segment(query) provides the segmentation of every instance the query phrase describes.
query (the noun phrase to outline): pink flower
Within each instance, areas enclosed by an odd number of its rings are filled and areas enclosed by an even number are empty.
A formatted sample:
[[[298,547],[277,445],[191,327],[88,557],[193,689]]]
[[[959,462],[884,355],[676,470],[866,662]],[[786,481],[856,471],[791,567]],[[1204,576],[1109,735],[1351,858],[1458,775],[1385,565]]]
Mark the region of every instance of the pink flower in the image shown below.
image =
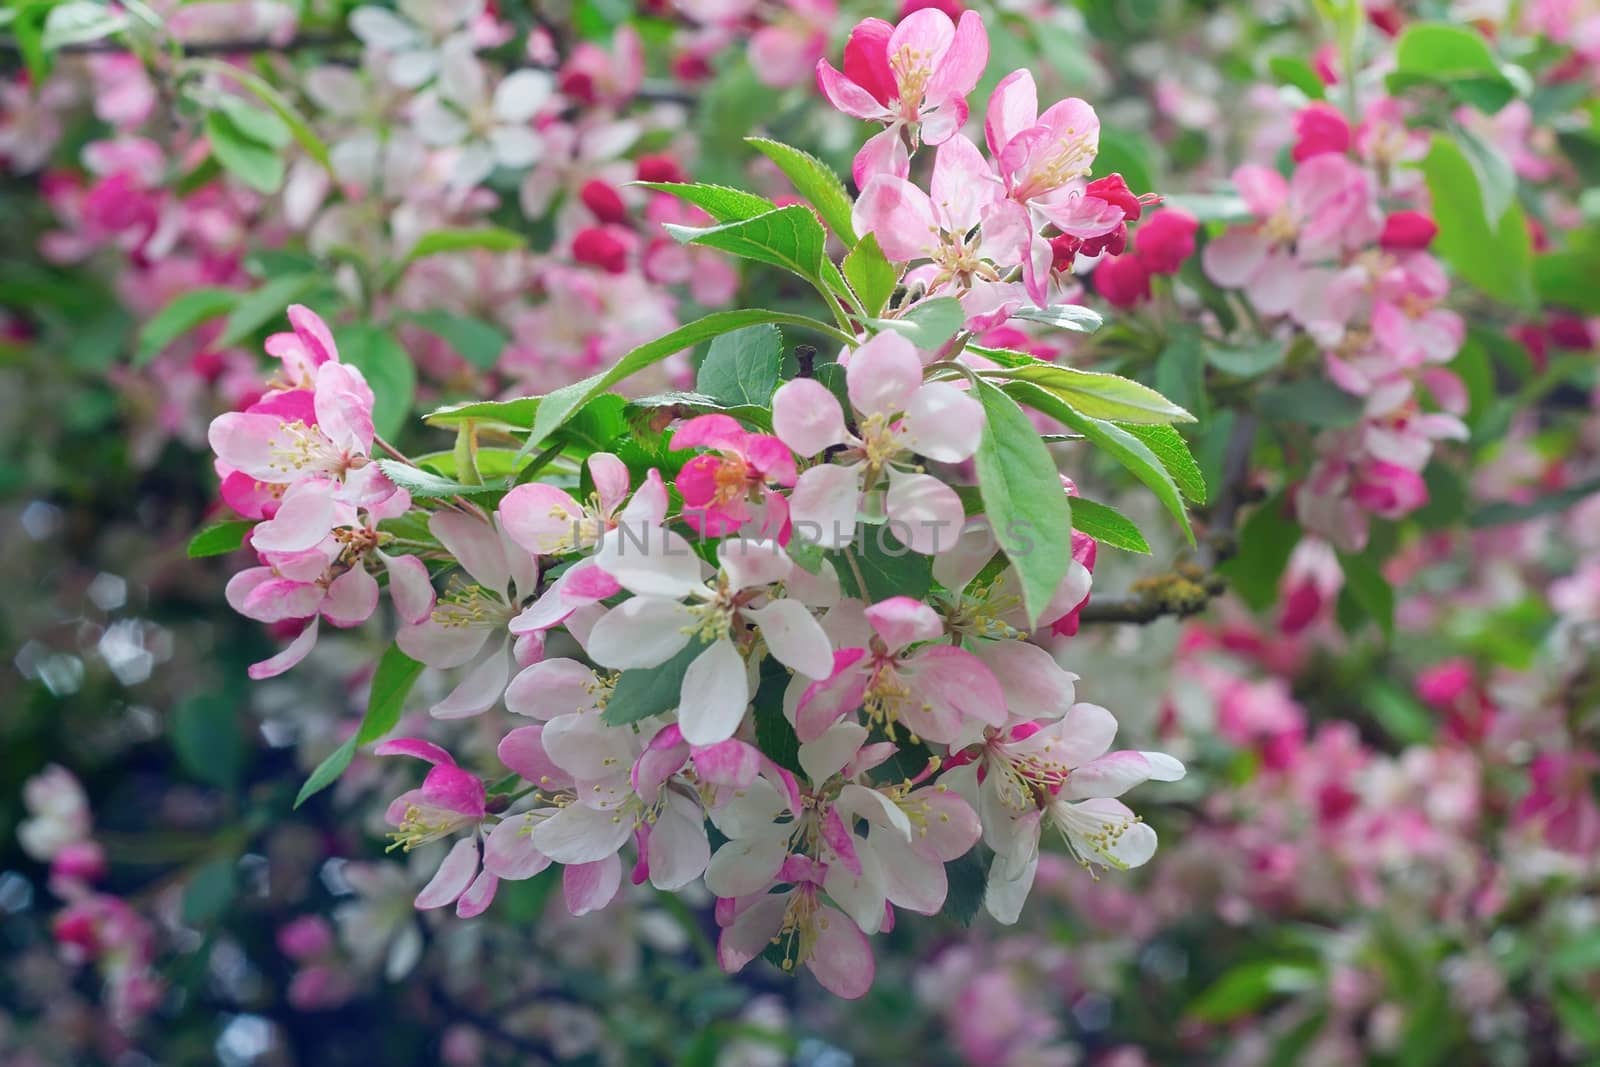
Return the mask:
[[[385,819],[395,830],[390,836],[405,852],[467,830],[470,835],[454,843],[434,875],[414,900],[419,911],[456,904],[457,915],[468,919],[484,912],[492,901],[498,885],[498,876],[481,868],[478,831],[487,815],[487,794],[481,778],[457,766],[450,754],[438,745],[419,738],[399,738],[381,743],[373,749],[376,755],[404,755],[420,759],[432,765],[421,787],[404,793],[389,804]]]
[[[1296,140],[1291,153],[1294,162],[1301,163],[1317,155],[1327,153],[1345,154],[1349,151],[1352,141],[1352,132],[1348,121],[1339,109],[1323,101],[1316,101],[1302,109],[1295,117]]]
[[[1332,546],[1318,538],[1308,537],[1301,540],[1294,548],[1280,584],[1282,588],[1279,628],[1287,635],[1300,633],[1324,615],[1343,585],[1344,574]]]
[[[886,173],[903,178],[909,173],[908,136],[913,147],[920,141],[937,145],[949,139],[965,123],[968,113],[966,97],[978,83],[988,59],[988,41],[980,15],[967,10],[956,24],[940,10],[926,9],[909,14],[897,27],[875,18],[865,19],[852,30],[845,49],[843,74],[823,59],[816,66],[819,89],[835,108],[856,118],[884,123],[887,129],[869,139],[855,157],[852,172],[857,186],[864,188],[873,174]]]
[[[1600,804],[1595,801],[1592,780],[1600,767],[1600,758],[1591,752],[1546,752],[1534,758],[1530,768],[1531,790],[1518,804],[1514,817],[1516,824],[1535,829],[1554,847],[1582,855],[1593,855],[1600,847]]]
[[[874,234],[887,259],[897,262],[932,261],[932,268],[923,272],[926,291],[936,294],[952,287],[961,296],[980,283],[998,283],[1006,271],[1021,261],[1032,239],[1029,217],[1018,205],[1003,198],[1000,186],[975,145],[959,133],[938,147],[929,194],[901,177],[886,172],[873,175],[865,186],[852,212],[857,231]],[[1049,246],[1040,241],[1044,248],[1043,270],[1048,271]],[[1029,277],[1038,285],[1044,284],[1030,269]]]
[[[832,652],[826,635],[805,605],[791,596],[777,597],[772,585],[789,580],[794,564],[776,541],[725,540],[718,547],[719,570],[709,583],[701,579],[701,561],[681,535],[659,527],[623,528],[600,548],[595,564],[635,595],[598,619],[588,636],[587,651],[597,663],[619,669],[656,667],[680,653],[694,637],[704,645],[683,675],[677,719],[685,739],[695,745],[710,745],[731,738],[743,721],[751,696],[748,668],[739,644],[746,642],[748,627],[756,627],[774,657],[786,666],[814,679],[828,676]]]
[[[1365,509],[1385,518],[1399,518],[1423,506],[1428,501],[1428,490],[1420,475],[1415,471],[1399,465],[1379,460],[1368,464],[1359,470],[1351,492],[1353,500]]]
[[[811,379],[794,379],[781,386],[773,397],[773,419],[776,435],[798,455],[813,456],[843,445],[834,462],[820,462],[800,474],[790,498],[790,517],[797,535],[830,549],[845,546],[854,536],[863,493],[875,489],[885,475],[889,485],[884,499],[889,531],[911,550],[931,555],[952,544],[966,518],[959,497],[948,485],[914,467],[913,454],[939,462],[959,462],[973,455],[982,432],[983,410],[975,399],[949,382],[922,382],[922,362],[909,340],[887,331],[866,342],[852,354],[846,368],[846,380],[857,432],[847,429],[840,403],[826,387]]]
[[[788,970],[804,964],[824,988],[845,999],[860,999],[871,987],[876,967],[867,937],[851,918],[824,901],[820,891],[825,870],[802,857],[794,857],[786,867],[793,888],[781,893],[759,892],[744,897],[719,899],[715,915],[722,930],[718,940],[718,962],[726,972],[735,974],[777,940]]]
[[[802,742],[818,740],[837,720],[861,708],[869,721],[891,730],[896,722],[912,736],[942,743],[954,742],[974,722],[1000,727],[1006,720],[1005,694],[994,674],[974,653],[948,644],[932,644],[945,636],[943,623],[931,607],[907,597],[893,597],[865,609],[872,634],[863,647],[844,648],[834,654],[832,674],[806,688],[795,710],[795,728]]]
[[[828,34],[838,10],[833,0],[786,0],[777,16],[750,36],[748,50],[751,67],[758,79],[765,85],[782,88],[803,84],[823,59],[828,43]]]
[[[770,487],[793,487],[797,477],[793,455],[785,444],[775,436],[748,432],[732,418],[718,413],[690,418],[674,430],[671,449],[703,448],[716,450],[696,455],[683,466],[675,482],[684,502],[683,520],[702,535],[721,538],[757,521],[763,535],[775,538],[781,543],[788,541],[787,501]]]
[[[625,464],[611,453],[593,453],[586,461],[595,492],[586,503],[580,503],[564,490],[548,484],[533,483],[516,486],[502,498],[498,511],[500,525],[510,539],[533,555],[557,555],[594,547],[604,532],[617,526],[616,512],[628,495],[631,477]]]

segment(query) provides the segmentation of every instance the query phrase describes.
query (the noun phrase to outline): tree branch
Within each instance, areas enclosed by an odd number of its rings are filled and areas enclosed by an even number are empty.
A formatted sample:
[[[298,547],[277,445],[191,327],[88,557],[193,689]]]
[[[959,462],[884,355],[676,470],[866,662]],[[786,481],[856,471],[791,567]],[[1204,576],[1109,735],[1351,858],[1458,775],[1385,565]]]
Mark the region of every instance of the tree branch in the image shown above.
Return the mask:
[[[1080,615],[1081,623],[1147,624],[1166,616],[1182,618],[1206,611],[1211,601],[1226,591],[1226,582],[1214,569],[1235,553],[1237,545],[1236,522],[1239,509],[1248,499],[1249,460],[1258,423],[1255,414],[1239,413],[1236,418],[1223,458],[1221,483],[1207,517],[1207,531],[1198,544],[1193,559],[1179,564],[1170,573],[1136,581],[1126,595],[1092,596]]]

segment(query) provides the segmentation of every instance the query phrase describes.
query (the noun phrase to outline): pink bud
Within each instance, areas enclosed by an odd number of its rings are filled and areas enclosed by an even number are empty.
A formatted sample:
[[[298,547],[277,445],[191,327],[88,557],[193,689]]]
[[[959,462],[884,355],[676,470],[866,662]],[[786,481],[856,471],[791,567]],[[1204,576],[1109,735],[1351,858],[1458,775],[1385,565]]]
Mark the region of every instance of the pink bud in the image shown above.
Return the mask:
[[[1134,253],[1151,274],[1176,274],[1184,261],[1195,252],[1195,238],[1199,225],[1198,220],[1186,212],[1169,208],[1159,212],[1139,227]]]
[[[1416,679],[1415,690],[1419,699],[1437,711],[1447,711],[1459,700],[1471,692],[1474,684],[1474,674],[1471,662],[1459,657],[1438,663],[1423,670]]]
[[[1422,250],[1428,247],[1438,231],[1438,226],[1426,213],[1410,210],[1404,210],[1390,213],[1385,220],[1383,229],[1379,239],[1381,247],[1390,251]]]
[[[292,920],[277,929],[275,939],[279,950],[290,959],[301,961],[320,956],[329,951],[333,944],[333,931],[326,920],[316,915],[303,915]]]
[[[573,239],[572,255],[577,262],[593,266],[612,274],[621,274],[627,269],[627,248],[620,238],[602,227],[588,227],[578,232]]]
[[[592,179],[584,184],[580,191],[580,199],[601,223],[612,224],[625,224],[628,220],[628,210],[617,190],[606,182],[598,179]]]
[[[636,171],[638,180],[642,181],[664,183],[681,183],[687,181],[687,177],[676,158],[667,152],[653,155],[643,155],[636,160]]]
[[[92,841],[81,841],[65,845],[57,853],[51,863],[50,873],[52,881],[59,879],[83,882],[94,882],[104,877],[107,869],[107,864],[104,852],[100,845]]]
[[[1316,102],[1301,110],[1295,117],[1296,141],[1291,153],[1292,159],[1298,163],[1325,153],[1348,153],[1351,143],[1351,129],[1344,115],[1335,107],[1324,102]]]
[[[1089,183],[1085,189],[1085,195],[1099,199],[1122,208],[1126,221],[1136,221],[1141,217],[1142,205],[1139,197],[1133,193],[1120,173],[1113,173]]]
[[[1130,255],[1106,259],[1099,263],[1092,275],[1095,290],[1109,303],[1118,308],[1131,308],[1150,297],[1150,276],[1145,266],[1135,257]]]

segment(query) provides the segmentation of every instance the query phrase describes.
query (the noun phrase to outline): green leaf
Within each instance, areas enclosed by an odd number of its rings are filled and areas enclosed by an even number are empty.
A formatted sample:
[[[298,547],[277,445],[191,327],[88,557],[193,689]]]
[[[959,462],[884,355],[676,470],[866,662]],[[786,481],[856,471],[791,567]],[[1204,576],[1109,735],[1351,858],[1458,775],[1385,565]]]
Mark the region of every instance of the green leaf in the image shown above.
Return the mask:
[[[1453,123],[1451,129],[1455,143],[1466,159],[1477,181],[1483,205],[1483,218],[1490,220],[1501,219],[1514,202],[1517,183],[1517,177],[1510,163],[1500,149],[1469,128]]]
[[[1241,378],[1253,378],[1275,369],[1284,363],[1288,347],[1285,342],[1270,339],[1240,346],[1227,346],[1206,342],[1203,351],[1207,362],[1220,371]]]
[[[297,809],[312,796],[326,788],[336,781],[353,760],[357,746],[356,739],[352,736],[321,761],[302,786],[296,797],[293,807]]]
[[[1016,403],[995,385],[979,379],[978,396],[985,413],[985,426],[974,458],[981,498],[997,542],[1018,574],[1030,623],[1036,623],[1065,577],[1071,561],[1072,510],[1056,466],[1037,429]],[[958,531],[950,531],[952,545]]]
[[[1194,537],[1181,492],[1159,457],[1139,438],[1122,426],[1088,417],[1038,385],[1025,381],[1014,381],[1005,387],[1006,392],[1020,402],[1067,425],[1107,453],[1148,487],[1179,523],[1190,543],[1194,544]]]
[[[459,495],[473,495],[505,491],[505,485],[481,484],[466,484],[394,459],[378,459],[377,463],[395,485],[406,490],[414,499],[436,499],[453,497]]]
[[[938,297],[919,301],[898,317],[890,319],[871,319],[868,323],[877,329],[891,331],[906,337],[917,348],[926,351],[936,351],[953,337],[965,322],[965,313],[956,299],[949,297]]]
[[[264,146],[280,151],[289,144],[292,136],[288,125],[273,112],[253,106],[237,96],[225,95],[217,99],[217,108],[224,113],[237,131],[246,138]]]
[[[945,874],[948,886],[943,912],[964,927],[970,926],[982,908],[987,880],[987,874],[975,848],[945,865]]]
[[[751,136],[745,140],[767,156],[789,179],[799,194],[815,208],[826,224],[847,248],[853,248],[857,242],[852,220],[853,203],[841,180],[828,165],[806,152],[780,142]]]
[[[1269,1002],[1274,996],[1308,991],[1320,984],[1319,972],[1313,967],[1300,963],[1272,961],[1260,961],[1242,964],[1229,970],[1188,1005],[1188,1014],[1202,1021],[1214,1023],[1226,1022],[1255,1012]]]
[[[1348,614],[1358,618],[1365,616],[1371,618],[1387,636],[1392,636],[1394,621],[1394,591],[1375,563],[1365,556],[1339,553],[1339,561],[1344,574],[1344,585],[1340,595],[1341,606],[1347,600],[1357,611],[1341,611],[1341,618]]]
[[[1274,79],[1281,85],[1291,85],[1301,90],[1309,98],[1315,100],[1325,98],[1325,87],[1321,79],[1307,60],[1298,56],[1281,55],[1272,57],[1268,61],[1268,67]]]
[[[226,80],[231,80],[268,107],[286,127],[293,138],[309,156],[332,175],[333,167],[327,147],[296,108],[273,86],[258,76],[238,66],[223,61],[190,58],[186,63],[198,65]]]
[[[536,447],[558,429],[591,399],[618,382],[678,352],[725,333],[748,326],[764,323],[791,325],[819,332],[845,343],[854,341],[826,324],[801,316],[762,309],[741,309],[713,313],[638,347],[626,354],[607,371],[556,390],[538,401],[526,450]]]
[[[1155,190],[1154,146],[1146,135],[1110,126],[1101,125],[1099,149],[1095,159],[1094,172],[1098,176],[1121,173],[1129,187],[1136,192]]]
[[[713,339],[697,373],[696,390],[728,406],[749,405],[765,407],[778,385],[783,359],[783,336],[774,324],[760,324],[725,333]]]
[[[1219,572],[1229,579],[1234,589],[1253,610],[1264,611],[1277,601],[1279,581],[1292,552],[1302,535],[1300,527],[1289,515],[1285,496],[1280,493],[1256,507],[1239,529],[1236,554],[1218,566]]]
[[[762,660],[759,683],[753,702],[753,715],[757,744],[761,752],[780,766],[796,774],[804,775],[798,756],[800,743],[794,728],[785,716],[783,708],[784,696],[793,676],[774,657],[768,656]]]
[[[630,421],[641,415],[665,413],[668,417],[679,418],[708,413],[723,414],[770,429],[771,413],[764,400],[761,404],[728,404],[714,397],[696,392],[669,392],[628,399],[624,409],[624,416]]]
[[[1471,513],[1467,524],[1474,529],[1480,529],[1520,522],[1565,510],[1600,491],[1600,479],[1592,479],[1558,491],[1543,494],[1524,504],[1497,502],[1486,504]]]
[[[1181,326],[1171,332],[1154,365],[1154,385],[1158,392],[1184,407],[1204,414],[1207,400],[1205,388],[1205,361],[1202,349],[1202,340],[1198,330],[1187,326]]]
[[[1014,318],[1037,322],[1070,331],[1088,334],[1097,331],[1103,324],[1103,317],[1095,310],[1086,306],[1071,304],[1062,304],[1042,309],[1027,304],[1012,314]]]
[[[380,660],[371,683],[367,709],[357,732],[319,764],[297,795],[294,805],[297,809],[311,796],[333,783],[350,763],[358,747],[381,739],[391,731],[399,721],[407,696],[424,668],[423,664],[410,658],[396,645],[391,645]]]
[[[1150,554],[1151,550],[1142,533],[1134,523],[1112,507],[1080,497],[1074,497],[1071,501],[1073,528],[1105,545],[1136,553]]]
[[[311,274],[291,274],[273,278],[252,292],[239,296],[214,347],[219,349],[231,347],[249,338],[268,323],[283,317],[289,304],[293,303],[317,286],[318,278]]]
[[[408,319],[444,340],[468,362],[482,369],[493,369],[509,339],[499,328],[479,319],[455,315],[440,311],[426,311],[410,314]]]
[[[1204,477],[1186,441],[1176,430],[1169,426],[1134,425],[1126,427],[1127,432],[1140,439],[1155,453],[1187,499],[1201,506],[1207,502],[1208,492]]]
[[[109,5],[91,0],[72,0],[52,7],[45,18],[39,44],[47,53],[57,51],[65,46],[96,41],[126,30],[130,21],[126,13],[113,9]]]
[[[198,780],[228,790],[236,785],[243,768],[246,753],[233,702],[215,693],[191,697],[178,705],[174,715],[172,734],[174,749],[186,772]]]
[[[1439,23],[1416,22],[1409,25],[1401,35],[1395,48],[1396,70],[1389,76],[1388,86],[1393,93],[1418,84],[1441,84],[1459,99],[1492,113],[1500,109],[1515,96],[1515,88],[1503,72],[1484,38],[1474,30],[1461,26]]]
[[[251,520],[228,520],[211,525],[197,532],[189,542],[187,550],[188,558],[197,559],[226,554],[241,548],[246,533],[255,525]]]
[[[622,726],[678,708],[683,680],[690,665],[706,648],[705,643],[692,638],[677,654],[656,667],[622,671],[602,713],[602,720],[609,726]]]
[[[1318,377],[1270,387],[1257,394],[1256,409],[1262,416],[1273,420],[1299,423],[1320,428],[1350,427],[1360,420],[1363,409],[1361,399],[1344,391],[1327,379]]]
[[[1378,678],[1372,680],[1362,692],[1361,701],[1370,711],[1372,716],[1394,740],[1403,745],[1428,743],[1433,738],[1435,716],[1408,692],[1386,679]]]
[[[264,194],[273,194],[281,187],[285,173],[284,157],[278,150],[257,140],[239,128],[224,111],[212,111],[205,116],[204,127],[213,155],[225,170],[253,189]]]
[[[921,599],[932,587],[932,557],[914,552],[900,544],[885,525],[866,525],[862,536],[844,550],[826,552],[826,558],[832,562],[845,595],[874,602],[898,595]],[[858,569],[866,586],[863,591],[855,577]]]
[[[1440,229],[1432,247],[1458,275],[1486,294],[1523,309],[1531,308],[1535,302],[1531,265],[1531,248],[1522,209],[1513,202],[1499,219],[1486,216],[1484,194],[1474,167],[1461,148],[1446,135],[1435,134],[1430,151],[1421,164],[1433,205],[1433,215]]]
[[[472,401],[437,408],[423,417],[429,425],[450,428],[468,420],[526,431],[532,427],[541,399],[537,397],[525,397],[508,400],[496,401]]]
[[[498,252],[514,251],[525,247],[526,241],[523,236],[512,231],[496,227],[481,227],[477,228],[447,228],[432,231],[420,237],[403,259],[406,264],[432,255],[476,249]]]
[[[146,364],[170,344],[200,324],[230,311],[243,295],[235,290],[212,287],[204,287],[184,292],[175,298],[142,326],[134,359],[135,367]]]
[[[235,897],[237,888],[237,861],[232,856],[216,858],[200,866],[183,888],[180,910],[183,922],[190,926],[205,926],[220,918],[228,909]]]
[[[1551,969],[1554,974],[1565,976],[1582,976],[1600,973],[1600,931],[1591,930],[1562,942],[1552,953],[1549,960]]]
[[[725,186],[694,183],[639,182],[638,185],[671,195],[702,209],[719,224],[749,219],[772,212],[777,206],[767,198]]]
[[[1243,198],[1231,191],[1218,193],[1200,193],[1165,195],[1162,201],[1166,207],[1180,209],[1195,217],[1200,222],[1236,223],[1253,221],[1255,217],[1249,206]]]
[[[881,314],[892,296],[898,282],[898,276],[893,266],[887,262],[874,235],[868,232],[845,257],[842,264],[843,274],[862,304],[860,311],[870,317]]]
[[[666,231],[680,242],[714,248],[734,255],[786,269],[820,286],[827,234],[809,207],[797,204],[776,209],[755,217],[703,228],[664,224]]]
[[[990,376],[1030,383],[1068,405],[1075,411],[1090,418],[1133,424],[1160,424],[1195,421],[1194,416],[1156,391],[1129,379],[1106,373],[1085,371],[1070,367],[1033,360],[1026,364],[983,373]],[[991,350],[975,349],[981,355],[989,355]]]
[[[373,421],[376,434],[381,437],[394,437],[410,418],[416,384],[416,371],[409,355],[387,332],[365,323],[335,328],[333,332],[342,361],[360,369],[374,393]]]
[[[1595,285],[1595,279],[1600,276],[1600,242],[1589,248],[1542,254],[1533,259],[1533,269],[1538,295],[1542,303],[1560,306],[1588,315],[1600,315],[1600,285]]]

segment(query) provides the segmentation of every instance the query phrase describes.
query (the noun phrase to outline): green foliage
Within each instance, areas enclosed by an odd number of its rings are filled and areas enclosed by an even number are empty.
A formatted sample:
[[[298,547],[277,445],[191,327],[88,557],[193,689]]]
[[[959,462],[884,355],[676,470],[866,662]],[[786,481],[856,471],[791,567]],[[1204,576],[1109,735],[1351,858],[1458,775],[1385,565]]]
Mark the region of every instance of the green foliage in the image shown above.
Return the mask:
[[[1071,561],[1072,510],[1055,464],[1033,425],[1015,402],[991,382],[979,381],[977,394],[985,413],[985,427],[974,459],[982,501],[996,539],[1017,573],[1030,623],[1036,623],[1065,577]]]
[[[508,341],[507,336],[498,328],[480,319],[436,311],[409,314],[408,319],[444,340],[466,360],[478,368],[488,370],[494,368]]]
[[[710,227],[693,227],[671,224],[663,225],[668,233],[681,242],[713,248],[741,257],[785,269],[821,287],[826,234],[816,216],[805,205],[791,205],[755,216]]]
[[[677,654],[656,667],[622,671],[604,709],[603,721],[612,726],[623,726],[656,715],[663,714],[677,707],[684,678],[690,666],[706,648],[706,644],[692,638]]]
[[[783,361],[783,337],[776,325],[760,324],[725,333],[713,339],[697,373],[696,388],[698,392],[725,406],[752,405],[761,409],[767,405],[778,384]]]
[[[1141,554],[1150,554],[1150,547],[1136,524],[1112,507],[1076,496],[1071,501],[1073,528],[1105,545]]]
[[[852,221],[853,202],[841,181],[831,168],[814,156],[798,148],[763,138],[746,138],[747,142],[758,149],[783,171],[800,195],[814,207],[827,225],[847,248],[853,248],[857,242]]]
[[[860,311],[869,316],[879,316],[888,304],[898,283],[897,273],[885,258],[874,235],[869,233],[843,258],[842,273],[861,303]]]
[[[338,747],[318,765],[299,791],[294,803],[296,809],[314,795],[333,783],[349,765],[358,747],[381,739],[391,731],[399,721],[406,699],[425,666],[410,658],[396,645],[391,645],[385,652],[379,662],[371,683],[367,709],[357,732]]]
[[[985,374],[1010,381],[1027,383],[1052,396],[1079,414],[1094,419],[1130,424],[1161,424],[1196,421],[1191,414],[1156,391],[1129,379],[1106,373],[1085,371],[1063,365],[1032,360]],[[974,348],[978,354],[988,356],[993,350]]]
[[[1523,309],[1532,306],[1535,298],[1531,269],[1531,245],[1521,207],[1512,202],[1497,218],[1487,212],[1492,199],[1461,146],[1444,134],[1435,134],[1431,148],[1422,165],[1439,231],[1434,243],[1435,250],[1462,278],[1486,294]]]
[[[203,528],[192,537],[187,547],[187,555],[191,560],[226,554],[238,550],[242,545],[245,536],[255,524],[249,520],[226,520]]]
[[[1498,111],[1517,94],[1513,83],[1501,69],[1483,36],[1468,27],[1439,23],[1416,22],[1408,25],[1399,38],[1396,48],[1396,70],[1388,76],[1388,89],[1397,94],[1418,84],[1443,86],[1456,99],[1488,112]]]
[[[936,351],[953,337],[965,322],[965,314],[957,300],[946,296],[920,300],[903,314],[895,318],[872,320],[870,324],[880,330],[892,331],[905,337],[919,349],[930,352]]]
[[[134,362],[136,366],[147,363],[177,339],[199,325],[233,310],[242,295],[238,291],[213,287],[204,287],[185,292],[176,297],[141,327]]]

